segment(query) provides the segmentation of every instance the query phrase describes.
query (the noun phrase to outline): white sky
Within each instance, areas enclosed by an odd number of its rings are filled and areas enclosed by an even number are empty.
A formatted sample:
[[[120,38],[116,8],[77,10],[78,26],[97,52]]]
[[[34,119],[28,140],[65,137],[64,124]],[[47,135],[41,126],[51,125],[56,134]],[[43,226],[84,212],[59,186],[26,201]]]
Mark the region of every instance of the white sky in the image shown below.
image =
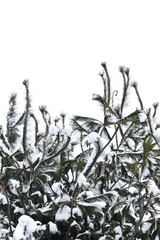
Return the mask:
[[[159,0],[68,0],[6,0],[0,2],[0,81],[1,85],[0,102],[0,123],[3,122],[8,106],[8,98],[12,92],[18,92],[20,101],[24,98],[24,88],[21,81],[29,78],[33,109],[43,104],[47,106],[49,111],[53,117],[61,111],[71,114],[93,116],[97,114],[98,108],[92,100],[92,94],[100,91],[101,87],[101,79],[97,74],[101,69],[100,65],[102,61],[107,61],[110,74],[114,82],[115,86],[121,81],[121,76],[118,70],[119,66],[124,65],[131,69],[131,78],[139,83],[139,87],[145,103],[150,104],[156,101],[160,101],[159,89],[160,75],[159,64],[160,66],[160,27]]]

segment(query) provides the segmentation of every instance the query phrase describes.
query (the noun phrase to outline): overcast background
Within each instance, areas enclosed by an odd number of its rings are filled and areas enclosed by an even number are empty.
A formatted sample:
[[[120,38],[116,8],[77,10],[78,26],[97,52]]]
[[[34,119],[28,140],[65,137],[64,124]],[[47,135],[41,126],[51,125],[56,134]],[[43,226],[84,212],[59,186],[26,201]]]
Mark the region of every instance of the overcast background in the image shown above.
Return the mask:
[[[131,69],[131,79],[138,81],[141,94],[146,104],[147,105],[160,100],[159,88],[160,76],[160,27],[159,0],[69,0],[12,0],[0,1],[0,81],[1,85],[0,98],[0,123],[4,121],[8,105],[8,98],[12,92],[17,92],[23,108],[24,88],[22,81],[29,78],[33,109],[41,105],[47,105],[48,109],[53,117],[61,111],[67,112],[70,115],[74,114],[92,116],[98,113],[97,107],[92,100],[92,94],[101,91],[101,81],[98,75],[101,69],[101,62],[106,61],[108,65],[109,71],[115,87],[121,82],[121,76],[118,70],[119,66],[123,65]]]

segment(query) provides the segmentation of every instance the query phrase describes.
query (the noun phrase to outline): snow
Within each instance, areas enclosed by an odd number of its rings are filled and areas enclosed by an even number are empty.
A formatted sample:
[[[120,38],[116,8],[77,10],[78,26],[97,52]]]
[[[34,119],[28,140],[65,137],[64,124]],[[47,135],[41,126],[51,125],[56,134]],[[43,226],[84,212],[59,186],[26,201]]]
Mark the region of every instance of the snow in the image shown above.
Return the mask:
[[[16,180],[12,179],[10,179],[9,183],[10,181],[10,186],[12,193],[13,193],[17,195],[18,193],[17,194],[17,189],[20,185],[20,182]]]
[[[33,151],[33,153],[31,155],[30,159],[31,163],[34,163],[39,159],[42,159],[42,154],[43,156],[42,152],[38,152],[38,151],[39,150],[35,149],[31,151]],[[39,161],[36,166],[37,168],[40,162],[40,160]]]
[[[36,222],[30,217],[26,215],[22,215],[19,219],[18,221],[18,225],[17,225],[13,235],[13,240],[23,240],[21,239],[26,240],[28,238],[34,240],[36,239],[33,237],[33,233],[37,230],[38,230],[38,227]]]
[[[73,130],[70,128],[65,128],[64,130],[63,128],[62,134],[63,136],[63,134],[68,137],[70,137],[72,133]]]
[[[51,209],[50,205],[46,205],[48,206],[45,206],[41,208],[39,208],[39,211],[43,213],[51,210]]]
[[[19,207],[15,206],[14,213],[19,213],[24,214],[25,213],[24,209]]]
[[[30,182],[24,182],[22,186],[22,192],[25,193],[29,191],[30,187]]]
[[[105,202],[97,202],[91,203],[79,201],[78,204],[82,206],[89,207],[95,207],[101,210],[103,209],[101,208],[105,208],[106,204]]]
[[[86,187],[90,184],[86,181],[86,177],[81,173],[78,177],[77,182],[79,185],[80,186],[84,185],[82,186]]]
[[[46,194],[43,195],[43,200],[45,204],[46,204],[48,200]]]
[[[131,149],[134,149],[135,147],[135,142],[132,140],[134,139],[128,138],[127,141],[128,144]]]
[[[119,235],[119,234],[115,236],[115,240],[119,240],[122,236],[123,235]]]
[[[154,206],[154,208],[156,212],[155,218],[158,219],[160,219],[160,208],[159,203],[155,203]]]
[[[4,239],[5,236],[6,238],[7,239],[8,230],[6,229],[1,229],[1,224],[0,227],[0,239]]]
[[[71,208],[66,205],[64,206],[61,208],[60,207],[56,213],[55,217],[56,221],[66,221],[70,218],[71,212]]]
[[[132,194],[136,192],[138,190],[134,187],[132,186],[130,187],[129,187],[128,191]]]
[[[11,153],[8,149],[3,143],[2,139],[0,139],[0,147],[4,152],[5,153],[10,156],[11,154]]]
[[[150,179],[148,182],[148,193],[151,194],[152,192],[153,196],[154,196],[158,194],[160,194],[160,191],[153,180]]]
[[[144,224],[143,222],[142,228],[142,232],[145,233],[146,233],[152,224],[153,223],[146,222]]]
[[[19,225],[18,224],[14,232],[13,236],[13,240],[25,240],[26,238],[24,234],[24,228]]]
[[[79,207],[75,207],[75,209],[74,207],[72,211],[74,216],[75,215],[82,217],[83,216],[82,213],[81,209]]]
[[[132,203],[129,208],[129,212],[132,217],[136,220],[138,220],[138,217],[134,214],[136,213],[134,209]]]
[[[94,195],[92,191],[85,191],[85,196],[86,194],[87,198],[91,198],[95,196]],[[82,193],[83,193],[83,192],[82,191]]]
[[[114,189],[118,188],[122,188],[123,185],[124,187],[125,183],[123,181],[119,180],[114,186]]]
[[[74,172],[73,174],[71,169],[69,169],[68,174],[70,184],[73,180],[73,176]]]
[[[55,135],[53,136],[57,136],[60,130],[59,128],[55,126],[51,126],[50,129],[50,134]]]
[[[85,235],[90,235],[91,234],[87,229],[86,231],[77,235],[77,237],[79,237]]]
[[[92,153],[87,162],[82,172],[82,174],[85,174],[87,170],[94,160],[94,158],[96,155],[96,147],[94,147],[92,151]]]
[[[17,161],[18,165],[20,169],[23,169],[24,166],[23,161]]]
[[[143,171],[142,176],[144,178],[148,176],[150,176],[150,172],[148,168],[148,164],[147,163]]]
[[[0,203],[1,201],[3,205],[7,204],[7,200],[5,196],[5,195],[0,192]]]
[[[99,134],[95,132],[91,132],[84,140],[85,143],[87,140],[88,144],[94,143],[100,139],[100,135]]]
[[[52,187],[53,192],[54,192],[58,195],[60,195],[62,192],[63,187],[64,188],[63,184],[59,182],[55,182],[57,183],[53,183],[51,189]]]
[[[56,224],[50,221],[48,224],[49,226],[49,231],[54,234],[55,233],[59,232],[58,231]]]
[[[122,235],[122,231],[120,226],[116,226],[118,227],[114,228],[115,233],[117,233],[116,237],[115,235],[115,240],[119,240],[120,239]]]
[[[98,239],[99,240],[106,240],[106,236],[103,236]]]
[[[116,154],[114,152],[110,151],[108,153],[108,160],[109,162],[112,161],[112,157]]]
[[[94,225],[90,217],[88,216],[87,215],[87,220],[89,224],[89,228],[94,230]]]
[[[138,116],[140,120],[140,122],[144,122],[146,119],[147,118],[145,113],[143,112],[142,112],[138,114]]]
[[[84,191],[78,194],[78,199],[81,199],[82,200],[87,197],[88,198],[94,197],[94,195],[92,191]]]
[[[150,219],[151,215],[151,213],[147,212],[146,212],[143,217],[143,221],[146,222]]]
[[[40,198],[42,195],[40,191],[37,191],[33,193],[32,192],[31,196],[38,195]]]
[[[64,202],[69,202],[70,200],[70,196],[66,194],[63,194],[63,196],[58,196],[55,201],[56,204]]]
[[[80,227],[78,223],[74,220],[71,225],[73,228],[73,226],[77,226]]]

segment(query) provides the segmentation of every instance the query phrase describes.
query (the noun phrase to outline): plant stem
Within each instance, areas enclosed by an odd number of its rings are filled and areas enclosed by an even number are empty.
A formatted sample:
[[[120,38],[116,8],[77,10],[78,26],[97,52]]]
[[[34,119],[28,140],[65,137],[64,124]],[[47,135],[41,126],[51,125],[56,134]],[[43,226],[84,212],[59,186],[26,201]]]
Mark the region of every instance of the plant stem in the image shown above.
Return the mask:
[[[7,201],[7,207],[8,217],[9,223],[10,233],[12,237],[13,235],[13,234],[11,222],[11,217],[10,206],[9,199],[4,189],[2,187],[1,190],[5,196]]]

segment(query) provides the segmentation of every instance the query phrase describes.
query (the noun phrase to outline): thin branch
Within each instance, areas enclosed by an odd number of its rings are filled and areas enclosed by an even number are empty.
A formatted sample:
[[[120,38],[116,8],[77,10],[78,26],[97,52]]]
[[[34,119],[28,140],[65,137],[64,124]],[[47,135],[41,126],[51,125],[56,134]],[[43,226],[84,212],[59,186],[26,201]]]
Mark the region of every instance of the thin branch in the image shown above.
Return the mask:
[[[150,197],[147,201],[147,202],[142,213],[141,213],[139,221],[137,222],[134,230],[130,238],[128,239],[130,240],[134,240],[136,235],[138,231],[138,227],[139,228],[141,224],[146,211],[148,206],[150,202]]]
[[[9,199],[4,189],[4,187],[5,187],[7,186],[3,186],[0,190],[2,191],[6,198],[7,202],[7,207],[8,217],[10,232],[11,236],[13,236],[12,226],[11,221],[11,217],[10,204]]]
[[[141,107],[141,110],[145,109],[144,108],[143,103],[138,90],[138,86],[137,82],[133,82],[131,86],[134,87],[136,93]]]
[[[97,153],[92,162],[84,173],[85,176],[87,176],[95,163],[97,159],[98,159],[105,149],[112,141],[116,135],[119,128],[119,126],[118,126],[115,131],[111,138],[105,146],[98,152]]]

